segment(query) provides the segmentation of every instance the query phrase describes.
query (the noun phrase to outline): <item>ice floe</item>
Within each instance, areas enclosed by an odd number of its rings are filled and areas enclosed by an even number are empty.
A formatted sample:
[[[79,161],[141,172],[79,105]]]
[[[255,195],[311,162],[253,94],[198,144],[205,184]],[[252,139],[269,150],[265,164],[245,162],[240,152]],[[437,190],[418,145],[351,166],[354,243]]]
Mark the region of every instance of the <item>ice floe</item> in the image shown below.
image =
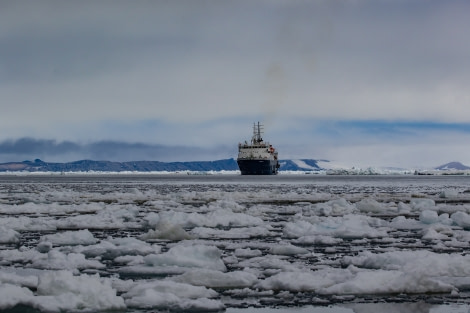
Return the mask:
[[[301,306],[307,303],[329,304],[354,302],[354,299],[373,302],[399,297],[399,302],[427,301],[458,302],[469,303],[470,275],[470,179],[463,177],[348,177],[288,176],[247,178],[238,176],[210,177],[158,175],[141,177],[97,176],[92,179],[55,179],[45,175],[30,182],[11,185],[10,177],[2,176],[0,183],[0,310],[28,308],[43,312],[130,311],[134,312],[167,311],[220,311],[251,306]]]

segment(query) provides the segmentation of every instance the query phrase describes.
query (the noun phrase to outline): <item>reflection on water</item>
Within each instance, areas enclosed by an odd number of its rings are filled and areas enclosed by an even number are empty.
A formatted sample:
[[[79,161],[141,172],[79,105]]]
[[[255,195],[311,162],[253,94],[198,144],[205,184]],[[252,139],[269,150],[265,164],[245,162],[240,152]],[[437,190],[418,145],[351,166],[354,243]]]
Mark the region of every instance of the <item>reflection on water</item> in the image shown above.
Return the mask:
[[[235,309],[227,309],[225,313],[288,313],[292,312],[299,313],[398,313],[466,313],[470,312],[470,305],[461,305],[457,304],[447,305],[435,305],[423,302],[417,302],[415,303],[349,303],[337,305],[338,306],[316,307],[310,306],[298,308],[257,308]]]

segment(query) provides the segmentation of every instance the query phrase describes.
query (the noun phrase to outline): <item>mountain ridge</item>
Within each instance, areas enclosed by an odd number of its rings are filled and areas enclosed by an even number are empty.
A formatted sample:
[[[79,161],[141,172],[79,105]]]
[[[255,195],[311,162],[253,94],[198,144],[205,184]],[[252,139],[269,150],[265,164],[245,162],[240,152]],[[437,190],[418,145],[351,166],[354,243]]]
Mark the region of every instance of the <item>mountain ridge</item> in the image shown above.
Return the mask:
[[[108,161],[82,160],[61,163],[55,162],[45,162],[39,159],[33,161],[29,161],[0,163],[0,172],[88,172],[92,171],[101,172],[141,172],[164,171],[168,172],[189,171],[201,172],[208,171],[234,171],[239,170],[236,160],[232,158],[210,161],[165,162],[157,161],[130,161],[124,162]],[[304,159],[285,159],[279,161],[281,166],[280,171],[317,171],[328,170],[329,160]],[[455,171],[470,170],[470,167],[465,165],[460,162],[453,161],[434,168],[432,170],[443,171]],[[322,165],[326,165],[325,169]]]
[[[182,171],[232,171],[239,170],[236,160],[232,158],[212,161],[167,162],[153,161],[135,161],[123,162],[105,161],[83,160],[61,163],[49,162],[45,162],[39,159],[31,161],[0,163],[0,172],[15,172],[19,171],[34,172],[86,172],[90,171],[105,172],[118,172],[133,171],[140,172],[163,171],[173,172]],[[282,170],[298,171],[313,170],[322,170],[317,160],[309,159],[303,159],[301,160],[280,160],[281,164]]]

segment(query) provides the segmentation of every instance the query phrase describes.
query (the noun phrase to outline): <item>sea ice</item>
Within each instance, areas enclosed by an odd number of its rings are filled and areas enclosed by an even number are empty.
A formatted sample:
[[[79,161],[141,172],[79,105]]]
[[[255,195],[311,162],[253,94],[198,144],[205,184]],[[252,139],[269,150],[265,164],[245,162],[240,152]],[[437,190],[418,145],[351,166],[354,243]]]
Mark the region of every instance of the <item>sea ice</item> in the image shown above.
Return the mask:
[[[426,224],[433,224],[438,222],[439,221],[439,217],[436,211],[428,210],[422,210],[419,217],[420,222]]]
[[[432,277],[419,275],[414,273],[404,273],[400,271],[395,271],[391,270],[357,271],[350,269],[353,274],[349,279],[337,284],[318,290],[319,294],[351,294],[355,295],[368,294],[395,294],[406,293],[410,294],[423,293],[449,293],[455,288],[451,285],[440,281]]]
[[[211,269],[222,271],[226,271],[226,267],[221,258],[222,252],[215,246],[196,245],[192,246],[178,245],[171,248],[168,252],[161,254],[155,254],[144,256],[144,262],[149,266],[176,266],[194,268],[192,267]]]
[[[87,275],[73,276],[71,272],[67,271],[52,271],[50,272],[45,272],[39,276],[39,281],[37,287],[37,295],[27,288],[6,284],[0,284],[0,309],[10,309],[20,304],[38,309],[45,312],[61,312],[86,310],[90,311],[113,310],[125,309],[124,299],[116,295],[116,290],[113,289],[109,281],[101,279],[96,275],[92,276]]]
[[[324,235],[328,235],[340,238],[368,238],[387,237],[387,232],[375,228],[368,225],[372,218],[365,216],[349,214],[341,217],[329,217],[321,218],[311,223],[300,219],[295,222],[286,223],[284,230],[284,234],[289,238],[296,238],[305,236]]]
[[[67,311],[74,311],[86,308],[89,310],[117,310],[125,308],[124,299],[116,295],[116,290],[112,288],[110,280],[101,278],[97,275],[87,275],[73,276],[71,272],[67,271],[57,271],[55,272],[46,272],[40,276],[37,291],[38,296],[34,297],[33,306],[42,310],[54,312]]]
[[[34,294],[30,289],[10,284],[0,283],[0,309],[4,310],[12,308],[19,304],[30,305],[31,300],[34,298]]]
[[[467,214],[467,213],[459,211],[453,214],[452,214],[450,218],[454,221],[455,224],[467,230],[470,230],[470,215]]]
[[[184,240],[191,239],[191,235],[190,235],[179,225],[161,221],[157,223],[155,230],[150,230],[145,234],[141,235],[141,239],[145,240],[156,239],[163,239],[176,241],[177,240]]]
[[[239,258],[246,258],[257,257],[262,255],[262,253],[259,249],[243,248],[237,248],[234,252],[235,256]]]
[[[101,269],[107,267],[100,262],[96,260],[91,260],[86,258],[84,254],[78,253],[69,253],[65,254],[55,248],[44,255],[34,259],[30,266],[30,267],[40,269],[53,269],[57,270],[62,269],[72,270],[83,269]]]
[[[6,269],[1,269],[0,272],[0,284],[8,284],[17,285],[34,289],[37,288],[38,282],[38,276],[36,275],[23,273],[19,275],[16,271],[8,272],[4,270]]]
[[[434,200],[433,199],[425,198],[414,198],[410,200],[410,205],[413,211],[419,211],[428,210],[432,210],[436,205]]]
[[[179,282],[186,283],[197,286],[204,286],[210,288],[238,288],[251,287],[258,281],[257,276],[251,273],[244,271],[235,271],[227,273],[208,269],[198,269],[189,271],[181,275],[172,278],[173,281]]]
[[[94,245],[82,247],[81,246],[74,248],[74,251],[78,253],[82,253],[88,257],[99,257],[103,259],[113,259],[122,256],[126,256],[145,255],[159,253],[161,252],[161,247],[155,244],[151,244],[133,237],[129,237],[115,238],[109,237]]]
[[[458,195],[458,190],[452,189],[448,189],[450,190],[443,190],[439,195],[440,198],[450,198],[457,197]]]
[[[73,231],[68,231],[60,233],[52,234],[43,236],[40,238],[40,242],[50,242],[55,245],[91,245],[96,243],[97,239],[93,235],[87,228],[83,230]]]
[[[354,275],[348,269],[322,269],[324,270],[312,271],[297,271],[293,272],[288,270],[279,273],[259,282],[256,287],[268,290],[306,291],[319,292],[325,288],[353,279]]]
[[[110,311],[220,311],[226,308],[249,306],[301,305],[305,302],[326,304],[347,302],[360,295],[362,300],[377,302],[392,294],[402,301],[414,301],[418,298],[452,302],[469,300],[462,296],[470,289],[470,194],[463,191],[470,190],[469,177],[353,177],[306,175],[266,177],[193,177],[187,175],[129,176],[103,177],[96,173],[91,176],[60,177],[24,178],[11,189],[10,178],[3,178],[0,186],[0,310],[8,310],[20,306],[45,312]]]
[[[383,205],[374,199],[369,198],[365,198],[356,203],[356,205],[357,209],[361,212],[370,213],[381,213],[386,210]]]
[[[12,229],[9,229],[3,226],[0,226],[0,243],[4,244],[7,243],[18,243],[20,239],[20,234],[16,231]]]
[[[217,292],[202,286],[194,286],[187,284],[169,281],[164,281],[159,280],[136,284],[131,289],[122,295],[128,307],[143,308],[149,308],[166,309],[182,311],[197,311],[201,310],[210,311],[217,311],[221,310],[225,307],[220,301],[211,299],[218,296]]]

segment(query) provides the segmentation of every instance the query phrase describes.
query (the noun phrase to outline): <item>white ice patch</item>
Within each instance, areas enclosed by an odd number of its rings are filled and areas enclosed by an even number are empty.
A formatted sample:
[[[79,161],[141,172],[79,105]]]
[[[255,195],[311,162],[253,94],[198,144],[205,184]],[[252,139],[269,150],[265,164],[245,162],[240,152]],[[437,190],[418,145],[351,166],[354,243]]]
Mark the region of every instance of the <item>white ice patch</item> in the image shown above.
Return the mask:
[[[406,273],[399,271],[391,271],[378,270],[374,271],[355,271],[354,276],[350,279],[341,283],[336,284],[317,291],[321,294],[352,294],[356,295],[363,294],[393,294],[406,293],[410,294],[417,293],[448,293],[454,290],[453,286],[428,276],[424,276],[416,273]]]
[[[399,284],[404,287],[403,292],[412,292],[416,293],[431,292],[449,292],[461,288],[468,288],[470,281],[468,278],[470,274],[470,255],[461,255],[439,254],[427,251],[396,251],[379,254],[375,254],[368,252],[364,252],[355,257],[345,257],[342,261],[343,265],[353,265],[365,268],[387,271],[394,271],[399,273],[395,284]]]
[[[39,282],[37,288],[37,295],[27,288],[5,284],[0,284],[0,309],[9,309],[21,304],[27,306],[32,307],[45,312],[54,312],[77,311],[85,309],[88,311],[121,310],[126,308],[123,298],[116,295],[116,290],[111,287],[111,283],[107,280],[100,279],[98,275],[92,276],[87,275],[73,276],[71,272],[65,271],[60,271],[56,272],[45,272],[39,276]]]
[[[198,245],[190,246],[178,245],[171,248],[168,252],[157,255],[148,255],[144,258],[144,262],[149,266],[171,266],[195,268],[201,268],[212,269],[222,271],[226,271],[225,265],[221,258],[222,253],[217,247],[213,246]]]
[[[282,271],[294,272],[295,271],[301,271],[306,270],[302,267],[298,267],[300,266],[296,264],[293,264],[287,260],[286,260],[284,256],[277,256],[272,255],[266,256],[255,257],[240,261],[237,266],[241,268],[246,268],[268,271],[275,273]]]
[[[219,293],[201,286],[194,286],[187,284],[168,281],[151,281],[137,284],[128,291],[122,295],[128,307],[140,308],[144,309],[148,308],[157,309],[166,309],[182,311],[219,311],[224,309],[224,305],[220,301],[211,299],[217,296]]]
[[[456,212],[451,215],[451,218],[455,224],[467,230],[470,230],[470,215],[464,212]]]
[[[92,310],[117,310],[125,308],[124,300],[120,297],[116,295],[116,290],[112,288],[110,281],[105,279],[101,279],[98,275],[87,275],[73,276],[71,272],[65,271],[60,271],[56,272],[47,272],[40,276],[37,291],[38,296],[35,298],[33,306],[45,311],[50,311],[54,312],[79,310],[85,308]]]
[[[101,269],[107,267],[100,262],[96,260],[92,260],[86,259],[85,255],[80,253],[71,253],[65,254],[60,251],[55,249],[50,251],[46,254],[34,259],[30,267],[38,269],[43,269],[60,270],[65,269],[69,270],[86,269]]]
[[[273,290],[280,291],[278,290],[297,291],[313,291],[317,292],[323,289],[348,280],[354,277],[353,273],[346,269],[330,269],[326,270],[310,271],[284,271],[259,282],[256,287],[267,290]]]
[[[19,285],[23,287],[34,288],[36,288],[38,284],[38,277],[35,275],[29,274],[25,274],[21,275],[16,273],[17,272],[7,272],[3,269],[1,269],[0,272],[0,285],[3,284],[10,284]]]
[[[401,271],[371,270],[361,270],[354,267],[350,267],[346,269],[339,269],[321,270],[313,272],[283,272],[268,278],[258,284],[257,287],[268,290],[308,291],[323,294],[385,294],[408,293],[445,292],[450,292],[455,288],[451,285],[437,280],[432,277],[405,273]]]
[[[85,214],[68,217],[57,222],[57,227],[68,229],[109,229],[126,228],[133,225],[138,226],[140,225],[135,224],[139,211],[137,207],[133,206],[109,205],[94,214]]]
[[[435,209],[435,201],[431,199],[423,198],[414,198],[410,200],[410,206],[414,212],[415,211],[431,210]]]
[[[230,209],[217,209],[206,214],[178,212],[174,211],[163,212],[159,214],[160,216],[159,220],[167,223],[180,225],[187,228],[200,227],[243,227],[263,225],[263,219],[243,213],[235,213]]]
[[[0,310],[4,310],[12,308],[19,304],[23,304],[28,305],[34,299],[34,295],[32,291],[27,288],[22,287],[10,284],[0,283]]]
[[[172,281],[190,284],[192,285],[209,287],[210,288],[240,288],[251,287],[258,281],[257,276],[251,273],[243,271],[235,271],[227,273],[222,272],[208,269],[201,269],[197,270],[192,270],[185,273],[181,275],[171,278]]]
[[[423,234],[422,239],[431,241],[432,240],[449,240],[449,238],[448,236],[437,231],[436,230],[436,229],[429,227],[423,231]]]
[[[144,255],[160,253],[161,247],[155,244],[152,245],[136,238],[131,237],[113,238],[110,237],[97,244],[83,247],[77,247],[73,250],[78,253],[82,253],[89,258],[98,257],[102,259],[114,259],[121,256],[129,256]]]
[[[439,221],[439,217],[436,211],[428,210],[423,210],[420,214],[419,219],[421,223],[428,224],[433,224],[438,222]]]
[[[406,214],[410,213],[412,209],[408,204],[401,202],[399,202],[397,206],[398,212],[400,214]]]
[[[407,273],[419,273],[419,275],[434,277],[443,276],[455,277],[470,276],[470,255],[461,255],[439,254],[428,251],[396,251],[377,254],[369,252],[364,252],[354,257],[344,257],[342,261],[343,265],[353,265],[366,268],[389,270],[398,270]]]
[[[262,255],[262,253],[259,249],[243,248],[237,248],[234,252],[235,256],[239,257],[240,258],[246,258],[257,257]]]
[[[328,216],[333,215],[343,215],[352,213],[356,210],[356,206],[350,203],[344,198],[340,198],[338,199],[330,200],[326,202],[321,203],[317,203],[312,206],[312,210],[318,215]]]
[[[368,213],[381,213],[386,210],[385,209],[382,204],[377,201],[374,199],[369,198],[365,198],[358,202],[356,204],[357,209],[361,212]]]
[[[42,236],[40,239],[40,242],[50,242],[55,245],[90,245],[94,244],[98,241],[88,229],[76,231],[69,231]]]
[[[448,190],[443,190],[439,195],[440,198],[450,198],[457,197],[458,195],[458,191],[454,189],[450,189]]]
[[[315,221],[309,222],[303,220],[299,220],[295,222],[286,223],[283,231],[285,236],[289,238],[297,238],[305,236],[326,235],[345,239],[346,238],[352,239],[359,238],[368,238],[387,237],[386,231],[380,230],[369,225],[369,221],[373,221],[370,217],[358,215],[347,215],[343,217],[329,217],[319,218]]]
[[[160,221],[156,226],[156,230],[150,230],[145,234],[141,235],[141,239],[145,240],[156,239],[163,239],[176,241],[177,240],[184,240],[191,239],[191,237],[180,225],[167,222]]]
[[[15,230],[6,228],[7,227],[0,226],[0,244],[11,243],[18,243],[20,239],[20,234],[16,231]]]
[[[424,226],[420,222],[414,219],[407,219],[406,217],[402,216],[396,216],[390,223],[390,227],[400,230],[420,229]]]

